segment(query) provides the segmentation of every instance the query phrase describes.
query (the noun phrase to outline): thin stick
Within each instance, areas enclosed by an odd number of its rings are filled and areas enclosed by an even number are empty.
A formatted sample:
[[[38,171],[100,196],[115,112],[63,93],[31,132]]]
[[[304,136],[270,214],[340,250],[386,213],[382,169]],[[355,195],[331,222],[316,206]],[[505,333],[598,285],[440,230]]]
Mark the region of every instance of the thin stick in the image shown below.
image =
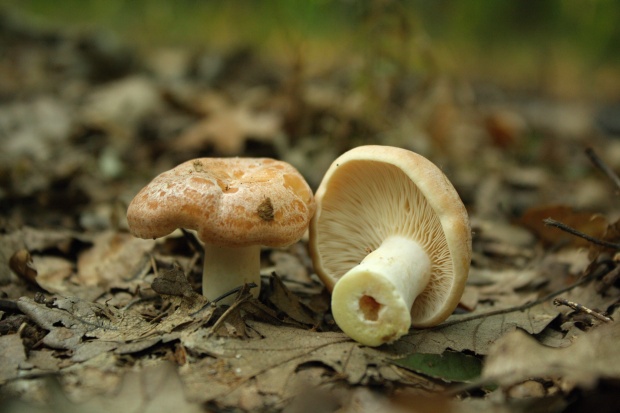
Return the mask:
[[[492,316],[506,314],[514,312],[523,311],[535,306],[543,303],[559,295],[569,291],[594,279],[601,277],[610,271],[605,266],[602,270],[594,272],[571,285],[551,293],[536,300],[528,302],[519,306],[511,307],[487,312],[462,318],[437,325],[436,327],[432,327],[431,329],[439,329],[467,322]]]
[[[215,306],[217,302],[233,294],[237,293],[243,289],[247,289],[248,291],[253,288],[257,288],[257,284],[253,282],[246,284],[239,287],[235,287],[235,288],[225,293],[213,300],[209,302],[195,312],[189,315],[193,317],[202,311],[206,308],[211,306]],[[236,302],[231,305],[228,310],[226,310],[222,317],[229,312],[230,308],[235,307]]]
[[[241,286],[233,288],[233,289],[221,295],[213,300],[214,304],[240,291],[245,288],[249,290],[257,287],[257,283],[251,282]]]
[[[600,320],[604,322],[612,322],[613,320],[597,311],[591,309],[581,304],[568,300],[564,298],[558,297],[553,300],[553,305],[559,306],[564,305],[569,307],[578,312],[583,312]]]
[[[190,273],[191,275],[192,270],[198,261],[201,257],[201,254],[197,252],[194,252],[194,254],[191,259],[187,266],[185,273],[185,275],[189,277]]]
[[[614,184],[620,189],[620,178],[595,152],[592,148],[588,147],[585,151],[586,155],[590,158],[591,162],[611,179]]]
[[[593,237],[575,229],[561,222],[555,220],[551,218],[547,218],[542,221],[547,225],[555,227],[571,234],[577,236],[586,240],[590,242],[604,247],[613,249],[620,250],[620,244],[606,241]]]
[[[154,276],[157,277],[159,276],[158,270],[158,266],[155,258],[153,254],[150,254],[149,253],[151,266],[153,270]]]

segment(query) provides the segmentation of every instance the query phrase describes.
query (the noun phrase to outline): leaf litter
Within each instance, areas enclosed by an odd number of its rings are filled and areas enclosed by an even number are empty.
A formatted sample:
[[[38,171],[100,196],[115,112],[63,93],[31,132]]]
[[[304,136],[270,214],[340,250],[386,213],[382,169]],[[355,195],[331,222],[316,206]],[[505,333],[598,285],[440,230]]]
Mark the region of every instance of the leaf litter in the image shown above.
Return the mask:
[[[95,64],[72,44],[94,41],[85,34],[56,33],[56,39],[87,71],[53,72],[53,85],[25,71],[21,80],[34,98],[0,102],[0,177],[0,407],[5,411],[109,411],[115,409],[145,412],[174,411],[410,411],[412,404],[421,411],[561,411],[572,400],[586,400],[617,389],[616,323],[620,273],[616,251],[543,224],[550,217],[586,235],[614,243],[619,239],[618,223],[605,219],[616,211],[609,189],[585,173],[571,184],[564,177],[575,176],[579,149],[594,136],[596,145],[613,149],[615,144],[584,123],[572,131],[561,125],[562,113],[574,114],[577,108],[535,101],[531,106],[486,104],[485,108],[460,103],[460,86],[441,78],[402,104],[384,107],[422,108],[415,113],[382,114],[359,90],[343,90],[342,82],[303,80],[278,82],[286,71],[274,64],[268,68],[250,55],[245,73],[268,73],[274,84],[264,87],[233,80],[196,80],[196,67],[181,67],[177,84],[156,76],[167,68],[151,68],[153,76],[116,58],[127,53],[125,46],[110,46],[114,56],[101,57],[118,68],[117,76],[102,83]],[[230,307],[207,302],[200,294],[200,248],[178,232],[157,241],[136,239],[127,233],[123,206],[154,174],[183,161],[191,152],[207,156],[274,156],[295,163],[315,188],[329,162],[342,150],[369,141],[373,135],[383,143],[411,148],[441,162],[471,210],[474,248],[471,275],[459,309],[439,327],[411,332],[395,343],[377,348],[362,347],[340,332],[329,312],[329,296],[314,273],[304,240],[284,250],[264,249],[262,256],[263,287],[257,300],[244,287]],[[25,24],[10,38],[45,62],[50,52],[36,39],[42,29]],[[545,135],[545,144],[561,151],[544,162],[524,144],[528,129]],[[235,61],[234,56],[221,56],[220,79]],[[535,155],[541,166],[518,163]],[[544,123],[546,109],[557,122]],[[557,298],[576,306],[553,305]],[[474,169],[468,160],[481,159]]]

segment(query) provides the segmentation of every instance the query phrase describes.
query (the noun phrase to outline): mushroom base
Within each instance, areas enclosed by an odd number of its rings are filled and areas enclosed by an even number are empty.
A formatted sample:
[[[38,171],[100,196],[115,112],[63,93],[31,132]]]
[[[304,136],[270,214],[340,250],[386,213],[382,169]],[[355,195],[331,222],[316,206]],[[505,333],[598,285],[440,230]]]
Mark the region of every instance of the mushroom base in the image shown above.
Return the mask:
[[[394,341],[407,333],[411,325],[410,311],[415,299],[425,288],[430,278],[430,260],[424,250],[415,242],[403,237],[394,236],[385,240],[380,247],[365,257],[361,263],[350,270],[336,282],[332,295],[332,311],[335,321],[346,334],[358,342],[370,346],[376,346]]]
[[[260,246],[236,247],[226,247],[209,245],[205,245],[205,251],[203,275],[203,293],[209,300],[213,300],[230,291],[245,284],[254,283],[258,286],[252,289],[252,293],[256,298],[260,291],[261,280],[260,279]],[[227,304],[234,302],[235,295],[233,295],[221,300],[220,303]]]

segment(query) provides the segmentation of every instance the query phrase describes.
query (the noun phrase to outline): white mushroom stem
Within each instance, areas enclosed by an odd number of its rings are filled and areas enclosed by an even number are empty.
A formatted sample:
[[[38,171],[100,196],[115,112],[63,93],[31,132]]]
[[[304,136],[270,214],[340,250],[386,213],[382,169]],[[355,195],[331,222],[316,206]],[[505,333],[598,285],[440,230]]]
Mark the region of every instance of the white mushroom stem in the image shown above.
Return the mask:
[[[332,311],[335,321],[346,334],[358,342],[370,346],[376,346],[394,341],[408,332],[411,324],[410,310],[415,299],[425,289],[430,277],[431,262],[427,254],[416,242],[401,236],[391,236],[385,240],[379,248],[367,255],[361,263],[350,270],[336,282],[332,295]]]
[[[260,288],[260,246],[256,245],[245,247],[226,247],[210,245],[205,245],[205,251],[203,275],[203,293],[209,300],[213,300],[230,291],[245,284],[256,283],[257,287],[251,290],[254,296],[258,296]],[[219,302],[226,304],[231,304],[234,300],[235,294]]]

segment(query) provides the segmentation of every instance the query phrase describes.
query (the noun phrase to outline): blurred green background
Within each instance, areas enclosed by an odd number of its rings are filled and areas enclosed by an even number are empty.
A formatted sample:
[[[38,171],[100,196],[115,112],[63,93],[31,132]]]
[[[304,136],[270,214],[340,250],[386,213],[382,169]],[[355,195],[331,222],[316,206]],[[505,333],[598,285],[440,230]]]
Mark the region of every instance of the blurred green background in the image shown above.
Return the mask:
[[[225,49],[242,45],[249,46],[270,57],[294,63],[301,59],[310,71],[332,68],[354,59],[372,59],[374,70],[387,73],[413,70],[423,74],[440,72],[473,80],[494,81],[506,87],[566,97],[588,97],[604,100],[615,99],[619,90],[620,2],[612,0],[417,0],[401,1],[379,0],[273,0],[266,1],[232,0],[180,0],[174,1],[146,0],[0,0],[0,7],[27,16],[42,24],[74,30],[103,29],[113,31],[128,42],[144,50],[155,47],[171,47]]]

